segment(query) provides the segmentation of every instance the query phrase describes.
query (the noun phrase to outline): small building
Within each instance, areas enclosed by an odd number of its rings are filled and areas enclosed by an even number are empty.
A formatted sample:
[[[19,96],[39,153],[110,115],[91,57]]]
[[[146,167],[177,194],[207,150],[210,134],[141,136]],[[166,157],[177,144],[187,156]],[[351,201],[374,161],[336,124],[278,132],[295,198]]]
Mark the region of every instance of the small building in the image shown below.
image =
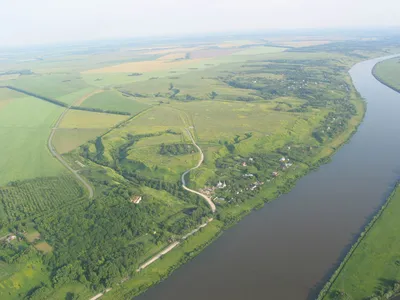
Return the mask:
[[[244,174],[243,177],[254,177],[254,175],[250,173],[246,174]]]
[[[11,235],[7,237],[6,241],[9,242],[10,242],[16,239],[17,237],[15,235]]]
[[[139,204],[142,199],[142,197],[140,196],[136,196],[132,197],[130,201],[132,202],[130,203]]]
[[[279,173],[275,171],[276,172],[272,172],[272,176],[275,177],[276,177],[280,174]]]
[[[224,182],[223,184],[220,180],[216,186],[218,189],[222,189],[226,187],[226,183]]]
[[[286,160],[285,156],[284,158],[283,156],[280,160],[280,162],[285,162]]]
[[[247,165],[246,161],[245,163],[244,161],[242,164],[243,167],[246,167]]]

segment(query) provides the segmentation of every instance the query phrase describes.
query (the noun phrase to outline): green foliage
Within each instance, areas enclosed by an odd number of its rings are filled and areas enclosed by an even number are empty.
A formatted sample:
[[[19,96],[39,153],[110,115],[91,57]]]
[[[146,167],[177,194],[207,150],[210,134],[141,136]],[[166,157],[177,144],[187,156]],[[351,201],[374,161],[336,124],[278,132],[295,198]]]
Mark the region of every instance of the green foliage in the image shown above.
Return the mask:
[[[196,151],[197,153],[197,149],[191,144],[166,144],[162,143],[160,146],[160,151],[158,152],[162,155],[171,155],[171,156],[188,154]]]
[[[83,196],[83,189],[72,175],[64,175],[66,176],[52,177],[46,177],[22,181],[10,182],[6,187],[0,187],[0,203],[6,215],[6,219],[2,222],[11,222],[27,218],[39,213],[51,210],[71,202]]]

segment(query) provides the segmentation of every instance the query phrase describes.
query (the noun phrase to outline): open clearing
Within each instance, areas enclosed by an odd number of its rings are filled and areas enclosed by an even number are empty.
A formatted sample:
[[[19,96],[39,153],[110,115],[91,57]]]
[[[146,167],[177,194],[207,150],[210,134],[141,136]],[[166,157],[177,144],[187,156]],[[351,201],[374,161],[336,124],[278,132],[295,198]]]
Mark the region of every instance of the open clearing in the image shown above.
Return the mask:
[[[0,110],[0,142],[2,146],[0,148],[0,169],[3,170],[0,174],[0,186],[10,181],[39,177],[40,176],[52,176],[60,174],[63,170],[62,166],[56,159],[52,157],[47,148],[47,140],[53,124],[61,113],[63,108],[32,97],[21,97],[13,100]]]
[[[49,274],[45,271],[45,267],[39,259],[28,262],[24,264],[19,264],[13,268],[15,269],[7,275],[2,278],[0,274],[0,298],[3,299],[16,300],[21,299],[21,294],[23,295],[27,293],[34,287],[41,284],[41,282],[49,282],[48,275]],[[3,269],[2,263],[0,263],[0,270]],[[5,264],[6,269],[7,268],[8,264]]]
[[[131,114],[136,114],[145,109],[149,107],[149,105],[139,102],[133,99],[133,97],[128,97],[123,95],[117,91],[112,90],[108,91],[97,92],[89,96],[81,102],[81,106],[86,107],[104,109],[102,110],[115,111],[128,112]]]
[[[75,110],[70,110],[65,116],[62,121],[59,127],[60,128],[109,128],[113,126],[126,119],[127,116],[111,114],[94,112]]]
[[[36,249],[44,253],[48,253],[52,251],[54,249],[46,242],[39,242],[41,243],[37,243],[35,246]]]
[[[64,154],[71,151],[90,140],[94,139],[98,136],[105,132],[109,128],[58,128],[53,138],[53,144],[59,154]]]

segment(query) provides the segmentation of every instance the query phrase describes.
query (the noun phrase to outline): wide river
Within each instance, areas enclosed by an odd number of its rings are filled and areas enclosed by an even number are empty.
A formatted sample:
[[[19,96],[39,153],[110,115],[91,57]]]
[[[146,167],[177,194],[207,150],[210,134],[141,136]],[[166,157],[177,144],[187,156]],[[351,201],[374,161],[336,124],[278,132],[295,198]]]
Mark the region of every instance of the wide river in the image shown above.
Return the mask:
[[[357,89],[367,102],[367,113],[364,121],[349,143],[343,146],[334,156],[332,162],[302,178],[291,192],[268,204],[262,209],[252,213],[235,226],[228,230],[217,240],[191,261],[174,272],[168,279],[152,288],[136,299],[145,300],[243,300],[249,299],[294,300],[315,299],[316,291],[326,279],[343,256],[362,228],[383,202],[392,189],[400,174],[400,95],[377,81],[371,74],[372,67],[383,58],[360,62],[349,71]]]

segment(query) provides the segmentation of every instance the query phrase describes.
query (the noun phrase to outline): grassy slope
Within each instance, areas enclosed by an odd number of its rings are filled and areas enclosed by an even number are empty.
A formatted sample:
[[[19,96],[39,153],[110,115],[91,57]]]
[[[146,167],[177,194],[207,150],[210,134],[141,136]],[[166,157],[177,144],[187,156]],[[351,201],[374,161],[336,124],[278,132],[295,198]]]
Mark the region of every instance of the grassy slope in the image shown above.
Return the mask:
[[[49,176],[58,175],[63,169],[62,165],[57,162],[57,160],[52,157],[47,148],[47,140],[52,126],[57,118],[62,113],[62,108],[32,97],[20,97],[9,103],[0,110],[0,142],[2,146],[0,149],[0,169],[3,170],[0,174],[0,184],[4,184],[10,181],[19,180],[41,176]]]
[[[108,129],[100,128],[101,129],[95,128],[94,129],[88,128],[59,128],[56,132],[53,138],[53,144],[57,151],[62,154],[69,152],[88,141],[94,139],[104,133]]]
[[[388,286],[393,287],[393,283],[400,280],[400,270],[399,266],[400,258],[400,241],[398,237],[400,230],[400,222],[399,218],[400,210],[400,187],[397,187],[396,191],[382,214],[355,250],[341,271],[330,290],[330,292],[337,290],[344,291],[355,300],[361,300],[371,296],[378,290],[385,290]],[[331,292],[323,299],[335,299]]]
[[[103,109],[104,110],[121,111],[128,112],[132,114],[136,114],[145,109],[148,108],[148,105],[136,101],[131,98],[125,97],[120,93],[116,91],[104,91],[106,92],[99,93],[92,96],[85,100],[81,106],[86,107]]]
[[[84,143],[101,135],[112,127],[125,120],[127,116],[109,114],[85,111],[74,110],[70,110],[65,116],[54,136],[53,143],[54,147],[62,154],[71,151]]]
[[[76,110],[70,110],[65,116],[60,124],[60,128],[102,128],[106,129],[111,127],[126,119],[128,116],[110,114],[93,112],[84,111]]]
[[[394,58],[392,59],[386,60],[382,62],[378,63],[374,69],[374,74],[377,78],[379,80],[383,83],[394,89],[398,91],[400,91],[400,76],[399,78],[400,70],[400,59],[398,58]]]

